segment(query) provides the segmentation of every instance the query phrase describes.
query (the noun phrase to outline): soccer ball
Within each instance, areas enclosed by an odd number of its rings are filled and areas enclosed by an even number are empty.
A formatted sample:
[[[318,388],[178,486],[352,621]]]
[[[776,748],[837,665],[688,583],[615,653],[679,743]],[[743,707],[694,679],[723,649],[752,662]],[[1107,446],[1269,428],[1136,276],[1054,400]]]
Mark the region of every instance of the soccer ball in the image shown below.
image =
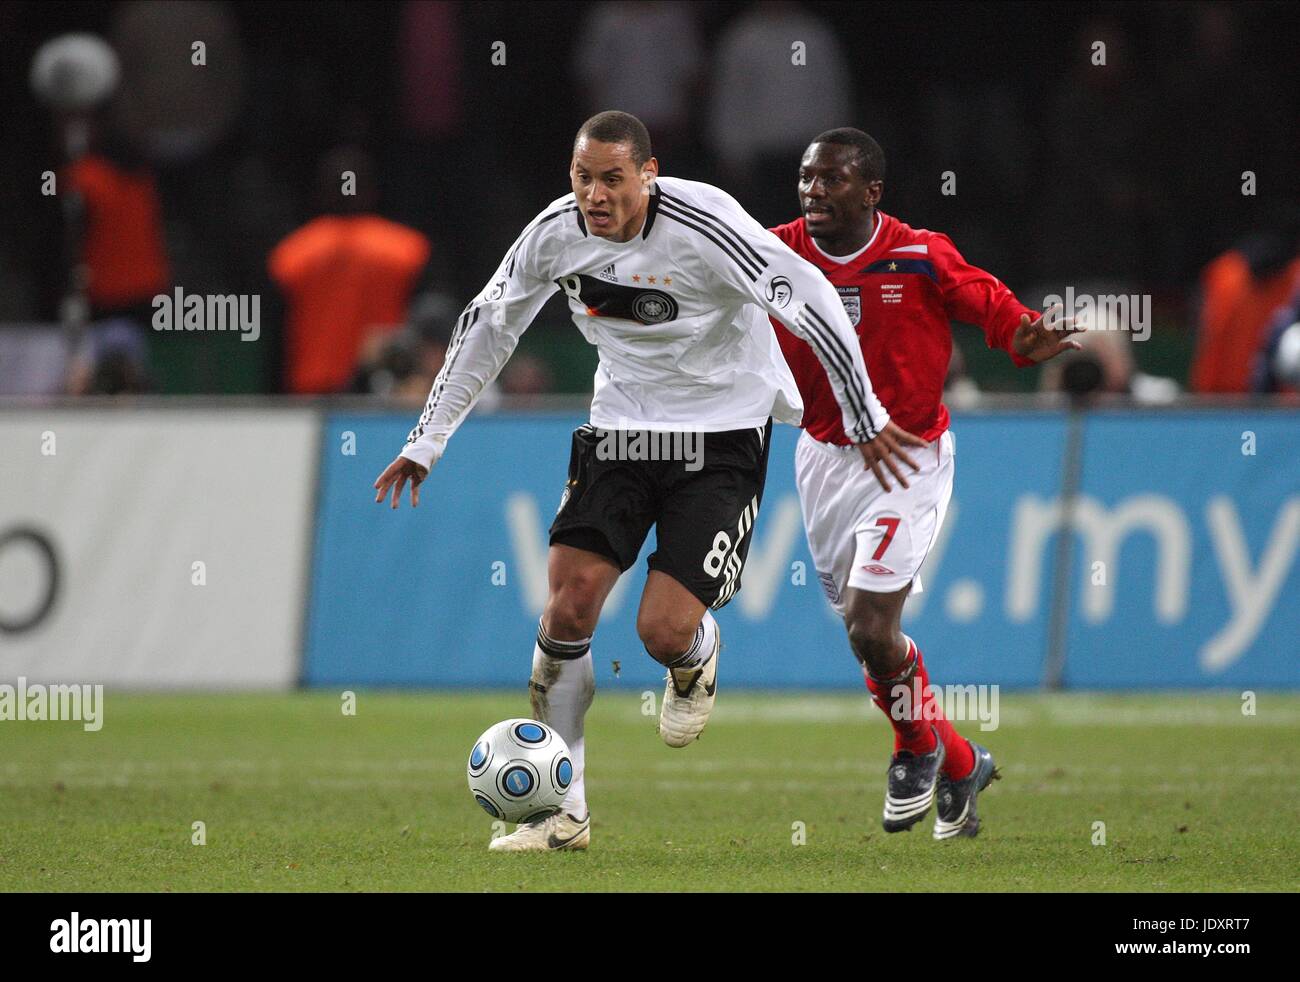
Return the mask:
[[[469,788],[478,804],[495,819],[516,823],[537,821],[558,811],[567,793],[573,777],[573,767],[569,749],[563,739],[547,725],[534,720],[521,718],[506,720],[496,724],[483,733],[471,750],[467,768]]]

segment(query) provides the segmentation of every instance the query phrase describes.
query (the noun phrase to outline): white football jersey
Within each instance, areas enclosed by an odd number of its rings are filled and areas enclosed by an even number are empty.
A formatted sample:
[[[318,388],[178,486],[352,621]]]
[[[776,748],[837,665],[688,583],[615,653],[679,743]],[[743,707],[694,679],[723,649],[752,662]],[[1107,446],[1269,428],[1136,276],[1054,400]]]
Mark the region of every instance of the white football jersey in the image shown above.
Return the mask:
[[[642,231],[625,243],[589,234],[572,193],[554,201],[523,230],[484,290],[464,309],[424,410],[401,455],[430,468],[485,387],[500,373],[522,334],[552,293],[565,292],[574,322],[599,355],[589,422],[602,429],[725,431],[764,425],[769,417],[797,426],[802,416],[802,401],[766,315],[770,313],[811,346],[822,362],[842,410],[845,431],[859,443],[873,439],[889,418],[872,391],[857,339],[837,293],[822,273],[748,215],[729,194],[704,183],[661,177],[653,185]]]

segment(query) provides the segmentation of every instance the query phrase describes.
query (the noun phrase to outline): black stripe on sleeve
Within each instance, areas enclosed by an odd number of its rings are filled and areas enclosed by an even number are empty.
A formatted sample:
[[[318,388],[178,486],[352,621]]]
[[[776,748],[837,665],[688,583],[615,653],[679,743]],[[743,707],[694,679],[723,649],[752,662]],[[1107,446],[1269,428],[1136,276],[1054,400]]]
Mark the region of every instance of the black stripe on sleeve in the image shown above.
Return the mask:
[[[852,368],[852,352],[844,343],[839,335],[832,329],[827,320],[823,317],[809,304],[805,304],[805,308],[808,314],[823,330],[830,343],[843,355],[850,369]],[[857,374],[854,371],[851,376],[857,391],[866,407],[865,391]]]
[[[417,424],[408,434],[407,443],[412,442],[422,435],[430,419],[441,388],[439,381],[435,378],[435,384]],[[449,348],[456,343],[471,312],[471,307],[467,306],[458,319],[449,343]]]
[[[541,218],[530,228],[525,230],[511,249],[508,255],[507,275],[513,277],[516,257],[519,248],[530,235],[547,222],[563,215],[578,211],[578,206],[575,204],[564,207]],[[585,226],[579,213],[578,218],[579,226],[586,235]]]
[[[801,312],[796,317],[796,321],[808,335],[808,341],[818,353],[819,359],[828,372],[832,371],[839,376],[850,408],[857,416],[859,425],[864,414],[857,393],[850,385],[841,356],[838,352],[828,347],[821,330]]]
[[[663,196],[666,204],[670,202],[688,214],[707,224],[731,243],[755,263],[760,272],[767,267],[767,263],[742,236],[717,217],[672,195],[664,192]]]
[[[848,362],[847,368],[851,384],[854,388],[862,404],[862,414],[866,419],[869,432],[874,436],[877,429],[869,410],[865,391],[858,376],[852,370],[852,360],[851,353],[839,337],[830,327],[827,321],[809,304],[805,303],[804,310],[824,329],[832,344],[838,348]]]
[[[756,282],[759,271],[751,268],[752,264],[748,264],[730,247],[713,234],[705,227],[692,221],[690,217],[679,212],[666,200],[661,205],[660,212],[663,216],[670,218],[706,237],[711,241],[739,267],[751,281]]]
[[[463,347],[464,340],[479,318],[481,307],[476,306],[465,310],[460,319],[449,346],[445,363],[436,382],[425,409],[416,427],[407,438],[409,443],[420,437],[430,421],[445,387],[446,379]]]
[[[867,419],[867,439],[875,438],[874,427],[865,404],[865,397],[852,370],[852,359],[845,357],[842,345],[832,346],[831,341],[835,340],[832,334],[829,342],[825,332],[826,328],[805,314],[817,315],[805,304],[796,317],[822,356],[824,363],[833,368],[840,377],[849,407],[856,415],[859,428],[863,419]]]

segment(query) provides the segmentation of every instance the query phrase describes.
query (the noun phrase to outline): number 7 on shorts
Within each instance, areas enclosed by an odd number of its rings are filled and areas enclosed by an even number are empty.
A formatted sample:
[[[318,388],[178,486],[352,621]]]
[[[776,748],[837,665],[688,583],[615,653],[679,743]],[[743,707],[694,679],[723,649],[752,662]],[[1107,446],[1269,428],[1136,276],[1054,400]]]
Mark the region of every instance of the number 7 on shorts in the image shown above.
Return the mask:
[[[880,543],[872,556],[873,562],[881,559],[891,543],[901,522],[901,517],[886,517],[878,519],[875,525],[879,527],[884,527],[885,531]]]

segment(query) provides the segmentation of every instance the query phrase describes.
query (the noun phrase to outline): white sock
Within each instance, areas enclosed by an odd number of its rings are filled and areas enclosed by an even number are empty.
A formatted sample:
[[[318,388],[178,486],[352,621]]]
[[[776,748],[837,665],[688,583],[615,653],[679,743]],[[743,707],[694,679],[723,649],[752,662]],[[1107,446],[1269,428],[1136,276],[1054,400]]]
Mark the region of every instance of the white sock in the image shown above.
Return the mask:
[[[717,626],[710,610],[706,608],[691,645],[679,658],[673,661],[669,667],[675,672],[683,673],[683,676],[703,666],[713,655],[717,637]]]
[[[587,816],[585,793],[585,754],[584,717],[594,698],[594,672],[589,638],[575,642],[555,641],[549,638],[539,626],[538,642],[535,646],[529,689],[534,715],[555,729],[569,747],[573,766],[573,779],[563,804],[563,810],[580,818]],[[564,657],[549,654],[544,648],[554,652],[562,652]]]

